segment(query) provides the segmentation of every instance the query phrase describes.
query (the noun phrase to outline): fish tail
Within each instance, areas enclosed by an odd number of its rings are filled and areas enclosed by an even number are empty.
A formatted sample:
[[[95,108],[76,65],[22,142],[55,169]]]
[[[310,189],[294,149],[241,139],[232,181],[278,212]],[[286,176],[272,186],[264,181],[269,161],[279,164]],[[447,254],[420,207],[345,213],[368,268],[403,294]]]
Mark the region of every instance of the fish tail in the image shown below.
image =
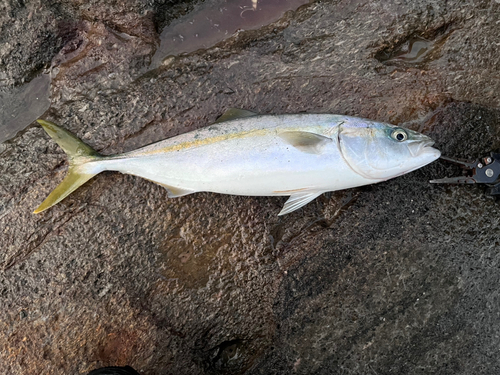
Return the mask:
[[[97,165],[89,168],[89,162],[93,162],[98,161],[103,158],[96,151],[76,137],[75,135],[51,122],[39,119],[37,121],[44,129],[51,138],[65,151],[68,156],[69,162],[68,174],[64,179],[49,195],[34,212],[36,214],[48,209],[62,200],[94,176],[104,170]]]

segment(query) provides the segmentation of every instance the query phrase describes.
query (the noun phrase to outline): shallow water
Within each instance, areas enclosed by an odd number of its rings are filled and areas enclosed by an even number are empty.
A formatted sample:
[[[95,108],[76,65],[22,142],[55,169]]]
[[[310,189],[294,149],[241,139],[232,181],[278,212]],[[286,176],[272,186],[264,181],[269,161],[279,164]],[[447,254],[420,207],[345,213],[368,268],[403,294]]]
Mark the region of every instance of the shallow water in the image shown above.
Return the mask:
[[[416,38],[411,39],[401,46],[401,48],[391,57],[394,59],[403,60],[408,62],[412,62],[416,63],[423,62],[425,57],[432,47],[433,43],[425,39],[416,37]]]
[[[169,56],[192,52],[201,49],[206,49],[230,37],[240,30],[253,30],[277,21],[285,12],[296,9],[303,4],[307,4],[310,0],[240,0],[234,1],[218,0],[213,2],[208,1],[201,4],[193,11],[164,28],[161,34],[161,43],[153,58],[152,67],[155,68],[161,65],[162,60]]]
[[[383,50],[376,54],[376,58],[381,62],[390,65],[425,66],[424,65],[434,60],[439,58],[441,49],[446,41],[450,36],[452,31],[445,28],[443,28],[430,37],[426,38],[419,36],[412,36],[408,38],[403,42],[397,45],[393,48]]]

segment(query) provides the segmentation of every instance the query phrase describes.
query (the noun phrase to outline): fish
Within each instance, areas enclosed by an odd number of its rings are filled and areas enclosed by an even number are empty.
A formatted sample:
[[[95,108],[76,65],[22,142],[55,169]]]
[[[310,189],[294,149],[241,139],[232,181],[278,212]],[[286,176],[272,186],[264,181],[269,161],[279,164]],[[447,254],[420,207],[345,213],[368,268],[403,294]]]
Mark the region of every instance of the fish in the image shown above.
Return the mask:
[[[377,183],[411,172],[432,162],[440,157],[440,151],[432,147],[435,143],[430,137],[415,131],[398,126],[350,116],[327,114],[300,114],[260,115],[250,111],[235,108],[227,110],[214,124],[124,153],[113,155],[101,155],[70,132],[49,121],[37,120],[47,133],[68,154],[69,164],[67,175],[33,213],[40,213],[58,203],[94,176],[104,171],[115,171],[141,177],[163,186],[169,198],[181,197],[198,192],[208,192],[247,196],[290,196],[278,215],[285,215],[302,207],[323,193]]]

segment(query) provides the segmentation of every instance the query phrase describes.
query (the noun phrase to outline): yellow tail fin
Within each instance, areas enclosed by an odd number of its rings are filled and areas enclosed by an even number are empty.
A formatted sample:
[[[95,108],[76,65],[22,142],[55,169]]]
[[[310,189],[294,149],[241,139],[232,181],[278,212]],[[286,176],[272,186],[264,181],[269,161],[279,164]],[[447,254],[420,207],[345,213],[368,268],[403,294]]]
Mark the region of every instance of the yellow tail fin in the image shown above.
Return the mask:
[[[39,213],[51,207],[59,202],[95,175],[101,171],[89,172],[89,168],[84,168],[83,165],[91,161],[95,161],[100,159],[99,154],[89,146],[84,143],[73,134],[51,122],[43,120],[37,120],[51,138],[68,154],[69,164],[68,174],[64,179],[50,194],[33,213]]]

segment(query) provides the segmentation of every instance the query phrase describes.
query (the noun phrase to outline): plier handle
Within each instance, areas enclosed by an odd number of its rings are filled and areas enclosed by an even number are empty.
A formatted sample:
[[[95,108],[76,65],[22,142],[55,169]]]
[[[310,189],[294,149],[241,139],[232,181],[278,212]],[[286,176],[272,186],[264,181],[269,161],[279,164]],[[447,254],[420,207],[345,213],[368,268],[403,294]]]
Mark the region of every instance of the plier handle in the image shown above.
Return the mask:
[[[489,193],[492,195],[496,195],[500,194],[500,153],[492,153],[488,156],[471,161],[468,161],[459,159],[455,159],[442,156],[441,159],[461,166],[463,170],[463,176],[438,179],[431,180],[430,183],[466,184],[483,183],[488,184],[491,188]]]

